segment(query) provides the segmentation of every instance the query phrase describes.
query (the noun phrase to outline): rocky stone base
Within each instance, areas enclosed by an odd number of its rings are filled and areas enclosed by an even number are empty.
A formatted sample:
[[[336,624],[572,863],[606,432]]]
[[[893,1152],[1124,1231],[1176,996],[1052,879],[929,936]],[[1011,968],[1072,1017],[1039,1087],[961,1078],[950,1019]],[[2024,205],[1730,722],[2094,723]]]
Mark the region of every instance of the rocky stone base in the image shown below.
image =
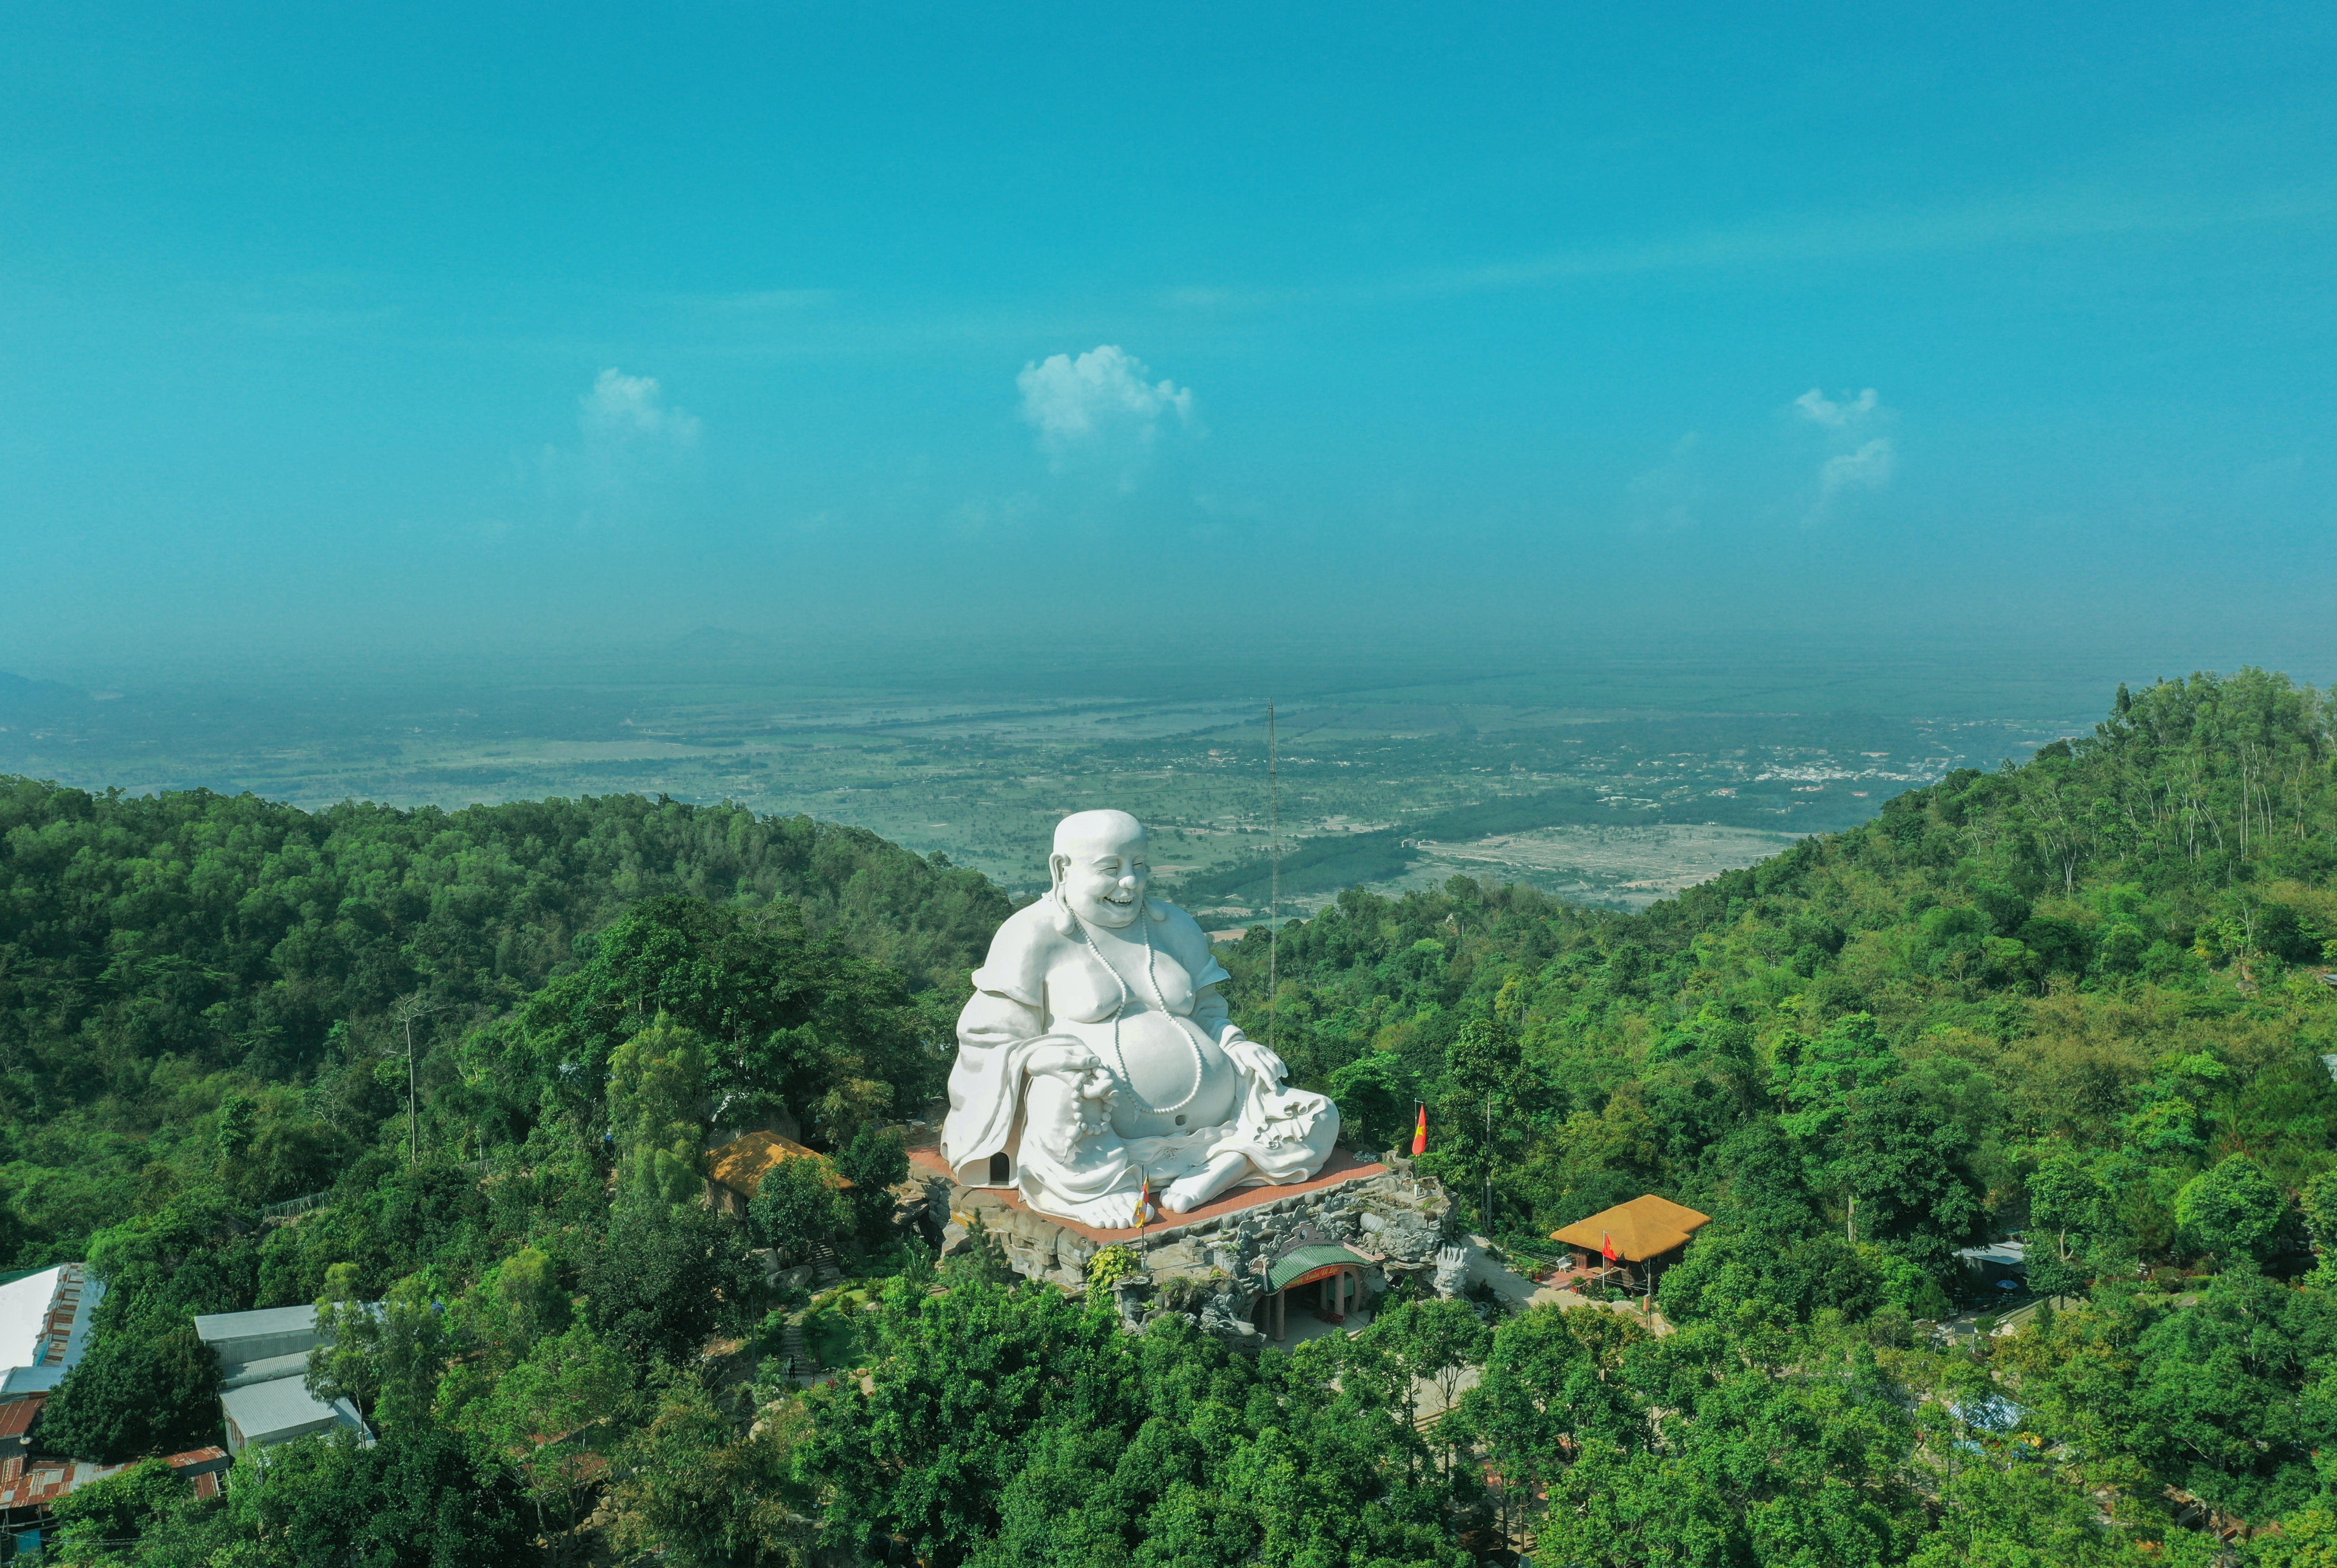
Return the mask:
[[[944,1231],[944,1254],[967,1244],[975,1222],[999,1240],[1010,1267],[1027,1279],[1083,1291],[1094,1257],[1108,1246],[1125,1247],[1136,1255],[1136,1270],[1118,1281],[1113,1291],[1125,1322],[1138,1329],[1163,1313],[1184,1314],[1228,1341],[1255,1349],[1264,1341],[1250,1319],[1268,1293],[1267,1274],[1276,1259],[1300,1246],[1329,1242],[1344,1246],[1365,1260],[1364,1283],[1367,1298],[1385,1291],[1391,1273],[1435,1271],[1452,1211],[1450,1198],[1437,1181],[1410,1173],[1407,1162],[1391,1154],[1386,1171],[1336,1186],[1275,1197],[1263,1189],[1260,1200],[1227,1213],[1117,1234],[1108,1241],[1008,1202],[986,1190],[955,1187],[950,1192],[951,1220]]]

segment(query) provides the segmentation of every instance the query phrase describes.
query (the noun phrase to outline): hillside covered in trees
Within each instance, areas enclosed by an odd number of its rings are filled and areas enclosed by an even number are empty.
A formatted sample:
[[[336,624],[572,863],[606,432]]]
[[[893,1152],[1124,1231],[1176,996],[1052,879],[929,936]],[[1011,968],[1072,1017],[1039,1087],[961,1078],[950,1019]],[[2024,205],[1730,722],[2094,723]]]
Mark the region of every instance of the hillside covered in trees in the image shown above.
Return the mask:
[[[1550,1229],[1648,1190],[1716,1216],[1663,1287],[1664,1338],[1598,1308],[1506,1317],[1452,1302],[1399,1306],[1364,1332],[1246,1360],[1174,1321],[1130,1337],[1104,1306],[1010,1283],[982,1248],[935,1269],[866,1199],[901,1169],[888,1124],[938,1088],[965,975],[1008,904],[982,879],[844,828],[630,799],[410,814],[351,805],[313,816],[247,799],[96,797],[19,780],[0,793],[0,1082],[8,1245],[19,1265],[86,1256],[111,1284],[94,1347],[41,1418],[40,1444],[111,1460],[211,1440],[215,1377],[190,1316],[260,1305],[374,1300],[311,1375],[363,1406],[381,1440],[301,1439],[205,1504],[152,1466],[75,1494],[69,1528],[83,1561],[460,1563],[658,1552],[671,1563],[1459,1563],[1530,1532],[1542,1561],[1599,1563],[2337,1562],[2337,994],[2324,979],[2337,927],[2337,783],[2326,699],[2247,670],[2125,691],[2093,737],[1894,799],[1877,818],[1628,916],[1469,881],[1394,900],[1355,892],[1280,937],[1271,998],[1263,929],[1226,948],[1242,1021],[1340,1102],[1359,1145],[1386,1148],[1428,1103],[1433,1169],[1489,1234],[1529,1258]],[[696,1161],[709,1119],[784,1107],[855,1187],[772,1181],[743,1217],[706,1209]],[[859,1374],[804,1392],[777,1366],[786,1311],[748,1255],[751,1246],[837,1247],[853,1276],[813,1311]],[[1977,1288],[1957,1250],[2013,1232],[2050,1305],[2009,1335],[1933,1336]],[[1428,1436],[1407,1418],[1413,1383],[1471,1365],[1483,1379]],[[291,1223],[265,1223],[262,1205],[322,1190],[330,1200]]]

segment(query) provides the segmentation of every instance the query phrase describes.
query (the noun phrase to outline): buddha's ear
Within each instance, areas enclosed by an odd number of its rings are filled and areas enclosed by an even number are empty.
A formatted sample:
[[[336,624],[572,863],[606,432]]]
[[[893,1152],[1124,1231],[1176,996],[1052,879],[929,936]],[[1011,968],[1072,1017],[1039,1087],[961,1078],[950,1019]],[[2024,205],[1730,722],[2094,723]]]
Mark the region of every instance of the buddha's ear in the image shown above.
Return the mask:
[[[1059,934],[1066,937],[1076,936],[1078,929],[1076,920],[1062,899],[1062,881],[1069,864],[1069,857],[1057,854],[1050,856],[1051,890],[1047,897],[1049,922]]]
[[[1148,897],[1146,901],[1147,913],[1150,919],[1156,923],[1164,922],[1168,918],[1168,906],[1159,900]]]

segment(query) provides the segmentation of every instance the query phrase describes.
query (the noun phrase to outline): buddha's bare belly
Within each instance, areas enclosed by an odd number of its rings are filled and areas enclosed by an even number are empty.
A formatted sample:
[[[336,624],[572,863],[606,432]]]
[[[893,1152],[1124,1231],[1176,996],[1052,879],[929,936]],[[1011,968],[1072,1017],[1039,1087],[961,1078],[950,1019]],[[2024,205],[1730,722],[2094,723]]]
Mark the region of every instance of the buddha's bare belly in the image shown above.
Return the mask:
[[[1239,1073],[1213,1040],[1190,1022],[1149,1010],[1124,1018],[1119,1023],[1116,1051],[1113,1022],[1086,1023],[1056,1018],[1050,1032],[1071,1034],[1085,1042],[1120,1081],[1111,1117],[1113,1130],[1124,1138],[1168,1136],[1233,1122],[1238,1111],[1242,1089]],[[1201,1063],[1201,1083],[1195,1092],[1196,1047]],[[1165,1108],[1149,1114],[1146,1105]]]

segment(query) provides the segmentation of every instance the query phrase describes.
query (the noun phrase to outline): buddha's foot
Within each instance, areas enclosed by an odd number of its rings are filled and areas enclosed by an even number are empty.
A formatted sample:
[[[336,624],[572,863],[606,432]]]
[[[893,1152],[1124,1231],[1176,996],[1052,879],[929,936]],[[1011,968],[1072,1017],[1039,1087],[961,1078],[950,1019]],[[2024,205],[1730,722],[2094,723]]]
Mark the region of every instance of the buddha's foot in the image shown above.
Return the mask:
[[[1179,1214],[1186,1213],[1208,1200],[1209,1181],[1208,1173],[1184,1178],[1169,1184],[1161,1196],[1160,1206],[1167,1212]]]

